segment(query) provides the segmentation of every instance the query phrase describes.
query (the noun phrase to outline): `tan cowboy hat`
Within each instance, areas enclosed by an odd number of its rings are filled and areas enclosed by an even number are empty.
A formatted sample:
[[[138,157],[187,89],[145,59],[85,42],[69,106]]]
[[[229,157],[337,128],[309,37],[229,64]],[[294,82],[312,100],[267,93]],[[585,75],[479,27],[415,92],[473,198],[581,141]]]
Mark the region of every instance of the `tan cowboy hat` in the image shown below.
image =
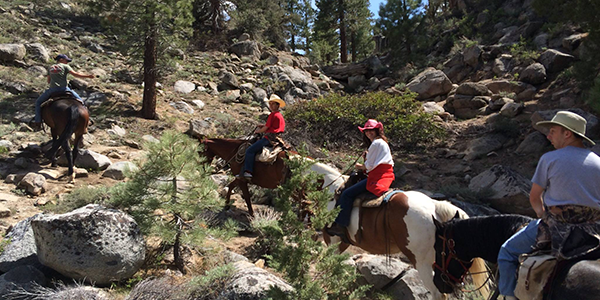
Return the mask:
[[[279,104],[280,108],[281,108],[285,107],[286,103],[277,95],[276,94],[272,94],[268,100],[265,97],[265,101],[269,102],[273,101]]]
[[[586,126],[586,119],[577,114],[569,111],[558,111],[551,121],[542,121],[535,124],[539,126],[544,126],[559,125],[571,131],[575,134],[581,137],[593,145],[596,145],[592,140],[585,136]]]

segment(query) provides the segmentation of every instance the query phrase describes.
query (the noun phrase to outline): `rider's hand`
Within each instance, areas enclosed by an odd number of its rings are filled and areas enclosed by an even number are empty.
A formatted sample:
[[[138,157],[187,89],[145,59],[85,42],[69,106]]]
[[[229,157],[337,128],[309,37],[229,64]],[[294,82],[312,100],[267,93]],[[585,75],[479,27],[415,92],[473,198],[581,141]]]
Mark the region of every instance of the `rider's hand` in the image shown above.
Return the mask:
[[[366,168],[363,164],[357,163],[355,165],[355,169],[363,171],[367,170],[366,169]]]

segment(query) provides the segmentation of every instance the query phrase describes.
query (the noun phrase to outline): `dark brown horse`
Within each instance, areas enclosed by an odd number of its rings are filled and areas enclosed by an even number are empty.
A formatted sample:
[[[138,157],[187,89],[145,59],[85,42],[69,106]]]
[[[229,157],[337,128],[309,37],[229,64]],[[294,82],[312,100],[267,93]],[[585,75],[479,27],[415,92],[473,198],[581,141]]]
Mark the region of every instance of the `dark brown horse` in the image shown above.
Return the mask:
[[[264,188],[273,189],[284,181],[288,173],[288,169],[285,165],[283,159],[286,155],[283,150],[274,163],[270,164],[256,161],[254,168],[254,175],[251,179],[237,178],[228,185],[228,192],[226,198],[226,210],[230,205],[230,198],[232,190],[237,186],[241,189],[248,208],[248,212],[252,216],[254,215],[251,203],[251,196],[248,187],[248,182]],[[248,140],[230,139],[222,139],[216,138],[214,139],[204,139],[200,142],[204,145],[204,151],[202,154],[211,162],[215,156],[224,159],[230,166],[231,170],[234,175],[240,173],[243,166],[242,154],[244,154],[245,148],[240,149],[240,146],[249,142]],[[240,153],[238,156],[238,149]]]
[[[89,120],[89,114],[88,110],[81,102],[77,100],[69,93],[54,93],[47,102],[42,105],[42,117],[44,121],[51,129],[51,133],[53,141],[51,149],[46,153],[46,157],[51,160],[52,166],[56,166],[56,157],[59,147],[63,147],[68,164],[68,170],[69,182],[74,182],[74,162],[78,154],[79,146],[82,141],[83,134],[87,132],[87,128]],[[69,139],[75,133],[74,145],[72,151],[69,145]]]

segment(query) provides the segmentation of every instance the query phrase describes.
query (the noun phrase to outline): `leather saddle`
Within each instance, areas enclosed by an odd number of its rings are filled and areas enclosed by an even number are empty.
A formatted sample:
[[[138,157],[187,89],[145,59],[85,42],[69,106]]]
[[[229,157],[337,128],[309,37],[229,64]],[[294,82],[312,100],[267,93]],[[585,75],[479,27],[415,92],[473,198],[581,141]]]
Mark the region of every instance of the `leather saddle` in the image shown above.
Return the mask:
[[[48,100],[42,103],[41,107],[44,107],[49,105],[58,100],[72,100],[81,103],[71,92],[67,91],[62,91],[64,92],[55,92],[50,95]]]

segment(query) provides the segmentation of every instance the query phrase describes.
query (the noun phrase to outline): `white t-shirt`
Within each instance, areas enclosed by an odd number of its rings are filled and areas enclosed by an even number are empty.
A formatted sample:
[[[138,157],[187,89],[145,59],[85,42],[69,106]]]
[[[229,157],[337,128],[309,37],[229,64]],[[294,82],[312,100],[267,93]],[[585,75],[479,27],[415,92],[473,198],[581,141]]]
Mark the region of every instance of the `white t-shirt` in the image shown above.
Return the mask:
[[[373,139],[372,143],[368,149],[368,152],[366,156],[365,165],[367,173],[371,171],[379,165],[382,164],[388,164],[393,166],[394,164],[390,149],[388,144],[381,138],[378,138],[374,140]]]

